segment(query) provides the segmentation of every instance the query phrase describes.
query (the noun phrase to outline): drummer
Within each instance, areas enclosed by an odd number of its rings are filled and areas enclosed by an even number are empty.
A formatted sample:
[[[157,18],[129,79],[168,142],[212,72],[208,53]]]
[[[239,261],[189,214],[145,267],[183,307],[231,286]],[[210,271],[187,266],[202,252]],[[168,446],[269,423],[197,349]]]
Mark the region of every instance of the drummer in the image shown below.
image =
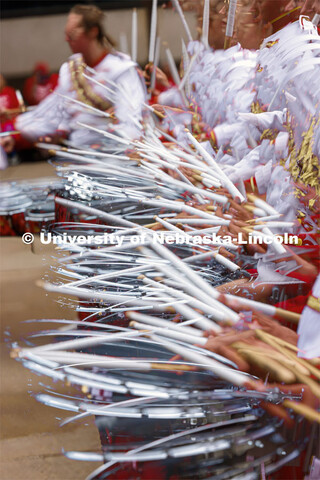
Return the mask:
[[[91,145],[99,137],[85,127],[79,127],[78,122],[103,130],[110,126],[110,120],[104,116],[94,114],[74,101],[79,101],[100,110],[112,112],[115,119],[112,129],[131,139],[140,137],[141,127],[142,106],[145,98],[144,86],[134,64],[129,57],[114,50],[112,40],[106,35],[103,25],[104,14],[98,7],[91,5],[76,5],[70,11],[65,28],[65,38],[68,43],[73,54],[60,68],[58,84],[56,90],[39,104],[36,109],[21,115],[16,119],[15,128],[20,131],[22,136],[32,142],[37,141],[39,137],[69,137],[70,142],[76,145]],[[19,144],[19,138],[11,137],[10,146],[6,138],[6,146],[7,150],[14,148],[14,143]]]

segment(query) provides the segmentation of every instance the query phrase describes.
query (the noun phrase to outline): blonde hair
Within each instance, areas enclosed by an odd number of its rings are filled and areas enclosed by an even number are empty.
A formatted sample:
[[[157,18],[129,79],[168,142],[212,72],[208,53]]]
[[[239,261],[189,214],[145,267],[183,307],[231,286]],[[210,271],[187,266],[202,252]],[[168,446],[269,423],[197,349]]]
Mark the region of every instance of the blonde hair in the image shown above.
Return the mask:
[[[103,25],[104,13],[101,9],[94,5],[84,5],[78,4],[73,6],[69,13],[80,15],[82,19],[81,23],[87,33],[93,28],[97,28],[98,33],[97,36],[97,41],[103,46],[106,42],[113,47],[115,47],[115,43],[112,38],[107,35]]]

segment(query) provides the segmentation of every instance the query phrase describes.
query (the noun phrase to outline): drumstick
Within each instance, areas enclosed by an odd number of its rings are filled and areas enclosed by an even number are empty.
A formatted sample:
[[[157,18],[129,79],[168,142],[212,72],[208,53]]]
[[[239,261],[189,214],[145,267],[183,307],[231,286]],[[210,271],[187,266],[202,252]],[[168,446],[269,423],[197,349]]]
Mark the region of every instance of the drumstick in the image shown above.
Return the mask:
[[[228,49],[230,47],[233,34],[235,17],[237,4],[237,0],[230,0],[229,5],[228,16],[226,29],[224,45],[224,49]]]
[[[20,133],[21,132],[14,130],[16,131],[12,131],[2,132],[0,133],[0,137],[3,137],[15,135],[19,135]]]

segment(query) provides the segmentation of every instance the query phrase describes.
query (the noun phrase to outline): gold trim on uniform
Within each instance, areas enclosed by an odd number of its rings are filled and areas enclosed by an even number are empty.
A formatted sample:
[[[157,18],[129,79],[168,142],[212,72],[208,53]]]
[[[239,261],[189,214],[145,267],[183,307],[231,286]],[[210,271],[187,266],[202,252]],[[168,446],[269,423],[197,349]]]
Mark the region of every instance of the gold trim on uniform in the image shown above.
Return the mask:
[[[77,93],[78,99],[83,102],[93,107],[104,111],[111,107],[111,103],[98,95],[94,91],[91,86],[89,81],[83,76],[86,66],[82,61],[76,61],[73,59],[68,62],[71,79],[74,88]]]
[[[320,193],[319,179],[320,171],[318,159],[313,152],[314,136],[314,130],[320,121],[313,118],[307,131],[302,134],[303,139],[300,148],[298,149],[294,146],[291,152],[289,170],[294,180],[302,183],[307,186],[313,187],[318,196]],[[293,142],[293,134],[292,130],[288,132],[292,138],[292,144]],[[312,209],[314,201],[310,201],[309,208]]]
[[[308,299],[307,304],[308,307],[318,312],[320,312],[320,298],[315,297],[311,295]]]

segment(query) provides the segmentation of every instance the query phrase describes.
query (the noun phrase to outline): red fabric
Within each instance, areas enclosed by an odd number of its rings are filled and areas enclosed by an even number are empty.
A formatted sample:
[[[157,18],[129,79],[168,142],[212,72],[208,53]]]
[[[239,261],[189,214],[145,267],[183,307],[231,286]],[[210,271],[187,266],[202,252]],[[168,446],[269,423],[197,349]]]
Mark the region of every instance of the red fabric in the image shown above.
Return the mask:
[[[58,74],[51,74],[44,83],[38,83],[36,74],[26,79],[23,89],[23,96],[26,102],[30,105],[37,105],[53,91],[56,87],[58,82],[58,78],[59,78]]]
[[[15,149],[19,151],[19,150],[23,150],[33,148],[33,143],[32,143],[26,139],[19,133],[19,134],[14,135],[15,143]],[[13,121],[13,128],[11,129],[15,130],[15,118]]]
[[[89,65],[91,68],[95,68],[108,54],[107,50],[106,52],[105,50],[98,59],[93,64]]]
[[[286,465],[281,468],[276,472],[267,477],[267,480],[303,480],[305,477],[304,469],[305,451],[303,451],[299,456],[287,465]]]
[[[5,86],[0,93],[0,110],[9,110],[19,108],[19,102],[17,97],[15,89],[9,86]],[[13,125],[13,120],[14,116],[6,117],[4,116],[1,120],[1,131],[4,132],[11,131],[14,129]]]
[[[154,91],[157,91],[157,94],[153,94],[150,99],[149,102],[150,105],[158,104],[158,98],[161,93],[175,86],[175,84],[172,79],[168,79],[170,85],[168,86],[170,87],[165,87],[165,86],[156,82],[155,88]]]
[[[37,62],[34,68],[34,72],[38,72],[44,75],[48,75],[49,73],[49,67],[47,63],[45,62]]]
[[[10,109],[17,108],[19,107],[19,103],[18,98],[17,98],[15,89],[9,86],[6,86],[1,90],[0,95],[0,107],[1,107],[5,109]]]
[[[0,236],[14,236],[21,235],[26,232],[26,224],[25,219],[24,212],[20,212],[14,214],[0,215]]]
[[[309,295],[301,295],[294,297],[278,303],[275,306],[279,308],[285,309],[293,312],[300,313],[301,313],[303,309],[306,304]]]
[[[314,244],[312,241],[313,240],[317,241],[319,238],[319,233],[315,232],[310,232],[306,233],[302,233],[297,236],[302,240],[302,246],[305,247],[310,247],[311,250],[312,248],[312,246],[316,253],[318,249],[319,251],[319,246],[315,245]],[[305,226],[305,223],[303,223],[303,226]],[[314,219],[314,217],[310,217],[313,219]],[[312,254],[315,255],[315,253]]]

